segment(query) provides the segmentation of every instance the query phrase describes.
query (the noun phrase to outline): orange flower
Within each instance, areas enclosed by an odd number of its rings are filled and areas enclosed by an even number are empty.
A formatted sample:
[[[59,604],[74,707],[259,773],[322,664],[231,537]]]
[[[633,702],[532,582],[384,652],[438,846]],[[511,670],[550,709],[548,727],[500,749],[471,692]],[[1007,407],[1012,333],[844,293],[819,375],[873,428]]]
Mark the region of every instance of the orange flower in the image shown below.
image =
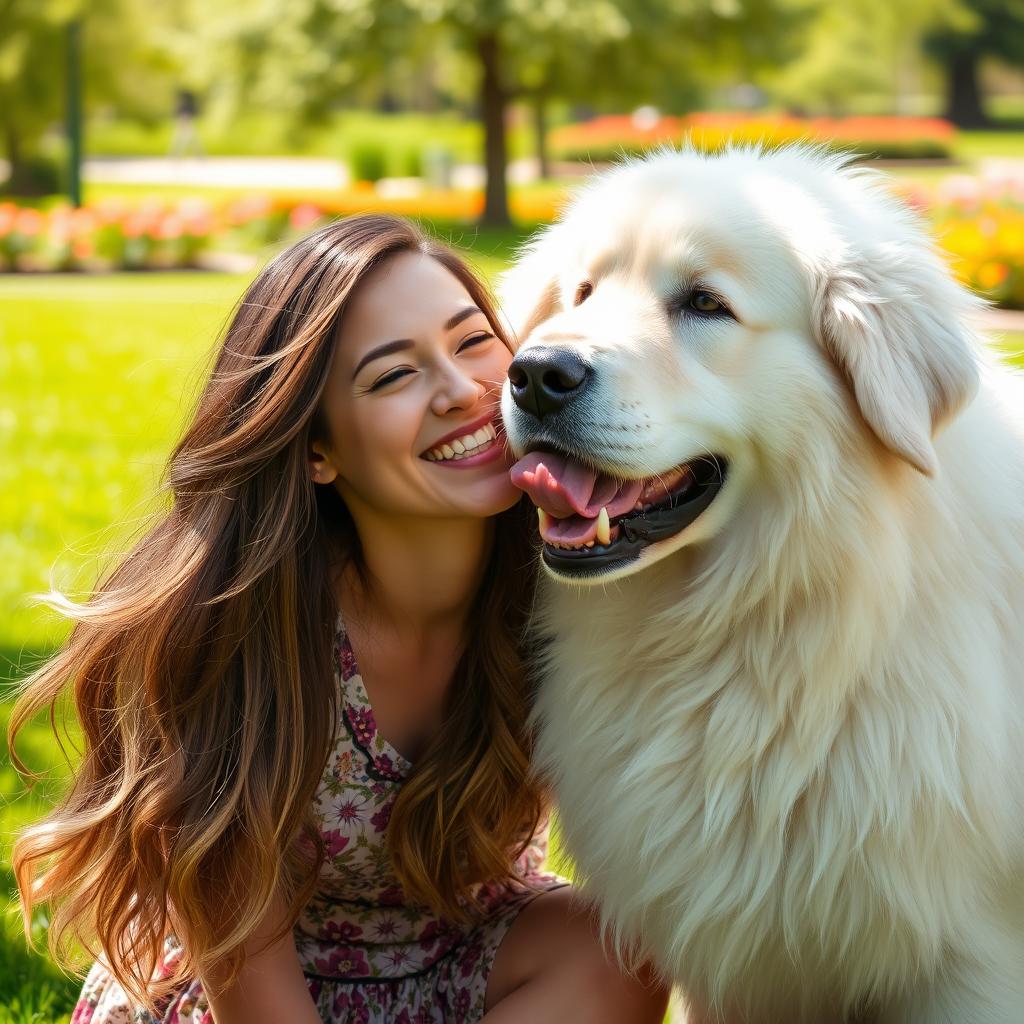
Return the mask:
[[[976,272],[976,280],[982,289],[988,291],[995,289],[1005,281],[1009,275],[1009,268],[1005,263],[990,261],[981,265]]]

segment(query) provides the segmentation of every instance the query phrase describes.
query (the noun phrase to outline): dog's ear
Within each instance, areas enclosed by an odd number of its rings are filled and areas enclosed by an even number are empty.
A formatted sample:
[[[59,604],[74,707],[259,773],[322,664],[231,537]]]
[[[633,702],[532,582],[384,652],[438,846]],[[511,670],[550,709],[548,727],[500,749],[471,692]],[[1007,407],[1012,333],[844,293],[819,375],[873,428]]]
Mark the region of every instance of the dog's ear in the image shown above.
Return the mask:
[[[870,260],[856,260],[847,265],[831,268],[818,279],[813,314],[821,343],[830,354],[848,382],[863,417],[883,444],[927,476],[934,476],[938,466],[932,440],[934,432],[953,418],[975,393],[979,375],[970,331],[963,316],[979,303],[951,278],[935,253],[923,245],[890,243]]]
[[[514,345],[518,349],[534,329],[562,309],[559,283],[556,276],[561,263],[557,253],[557,241],[556,226],[551,226],[534,239],[520,252],[512,266],[499,278],[497,290],[501,312],[511,330]]]

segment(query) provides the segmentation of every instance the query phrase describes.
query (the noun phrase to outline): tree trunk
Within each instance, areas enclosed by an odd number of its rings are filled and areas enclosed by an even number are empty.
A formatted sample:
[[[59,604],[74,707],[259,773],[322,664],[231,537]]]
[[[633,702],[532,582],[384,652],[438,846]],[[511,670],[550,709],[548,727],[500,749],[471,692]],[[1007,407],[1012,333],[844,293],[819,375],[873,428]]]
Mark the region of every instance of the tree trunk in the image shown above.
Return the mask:
[[[983,109],[978,78],[978,67],[979,55],[975,52],[964,51],[952,54],[945,65],[947,95],[946,100],[946,118],[961,128],[980,128],[988,126],[990,122]]]
[[[500,50],[496,34],[490,33],[477,38],[477,52],[481,67],[480,104],[484,130],[485,200],[482,223],[493,226],[510,226],[506,176],[507,154],[505,130],[505,115],[507,98],[501,81]]]
[[[551,177],[549,156],[547,144],[547,121],[546,96],[543,91],[538,91],[535,95],[533,101],[535,144],[538,163],[538,174],[541,179],[547,179]]]
[[[40,190],[33,181],[31,172],[25,161],[19,133],[13,119],[8,117],[3,123],[3,134],[5,153],[9,166],[9,174],[5,188],[9,194],[17,196],[35,195]]]

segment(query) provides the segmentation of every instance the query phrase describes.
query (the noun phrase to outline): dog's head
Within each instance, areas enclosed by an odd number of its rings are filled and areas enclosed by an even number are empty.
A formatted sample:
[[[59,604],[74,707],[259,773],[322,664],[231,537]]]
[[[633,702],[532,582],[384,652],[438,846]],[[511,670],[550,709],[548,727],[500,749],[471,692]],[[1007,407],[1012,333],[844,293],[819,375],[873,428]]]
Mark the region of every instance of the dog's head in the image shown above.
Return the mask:
[[[745,149],[710,157],[687,151],[662,152],[598,175],[576,196],[561,219],[533,239],[499,284],[503,310],[520,344],[504,389],[502,409],[507,434],[519,459],[512,476],[539,507],[546,565],[555,576],[584,583],[624,576],[722,531],[736,509],[757,498],[757,482],[802,472],[809,460],[841,459],[853,444],[878,460],[932,476],[938,468],[932,435],[971,397],[978,379],[966,317],[979,302],[953,281],[914,215],[890,194],[880,176],[807,146],[768,153]]]

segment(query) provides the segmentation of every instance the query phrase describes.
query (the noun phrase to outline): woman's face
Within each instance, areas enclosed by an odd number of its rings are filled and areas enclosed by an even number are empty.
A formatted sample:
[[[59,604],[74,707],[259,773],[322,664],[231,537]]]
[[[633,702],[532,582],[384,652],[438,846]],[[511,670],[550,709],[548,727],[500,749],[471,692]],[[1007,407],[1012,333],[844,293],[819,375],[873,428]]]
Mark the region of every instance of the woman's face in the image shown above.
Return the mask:
[[[366,276],[346,303],[322,404],[330,435],[327,442],[314,442],[311,468],[318,483],[333,482],[353,513],[426,517],[492,516],[516,503],[520,495],[509,481],[509,460],[501,431],[495,440],[501,389],[512,356],[459,280],[441,264],[425,254],[406,252],[390,257]]]

